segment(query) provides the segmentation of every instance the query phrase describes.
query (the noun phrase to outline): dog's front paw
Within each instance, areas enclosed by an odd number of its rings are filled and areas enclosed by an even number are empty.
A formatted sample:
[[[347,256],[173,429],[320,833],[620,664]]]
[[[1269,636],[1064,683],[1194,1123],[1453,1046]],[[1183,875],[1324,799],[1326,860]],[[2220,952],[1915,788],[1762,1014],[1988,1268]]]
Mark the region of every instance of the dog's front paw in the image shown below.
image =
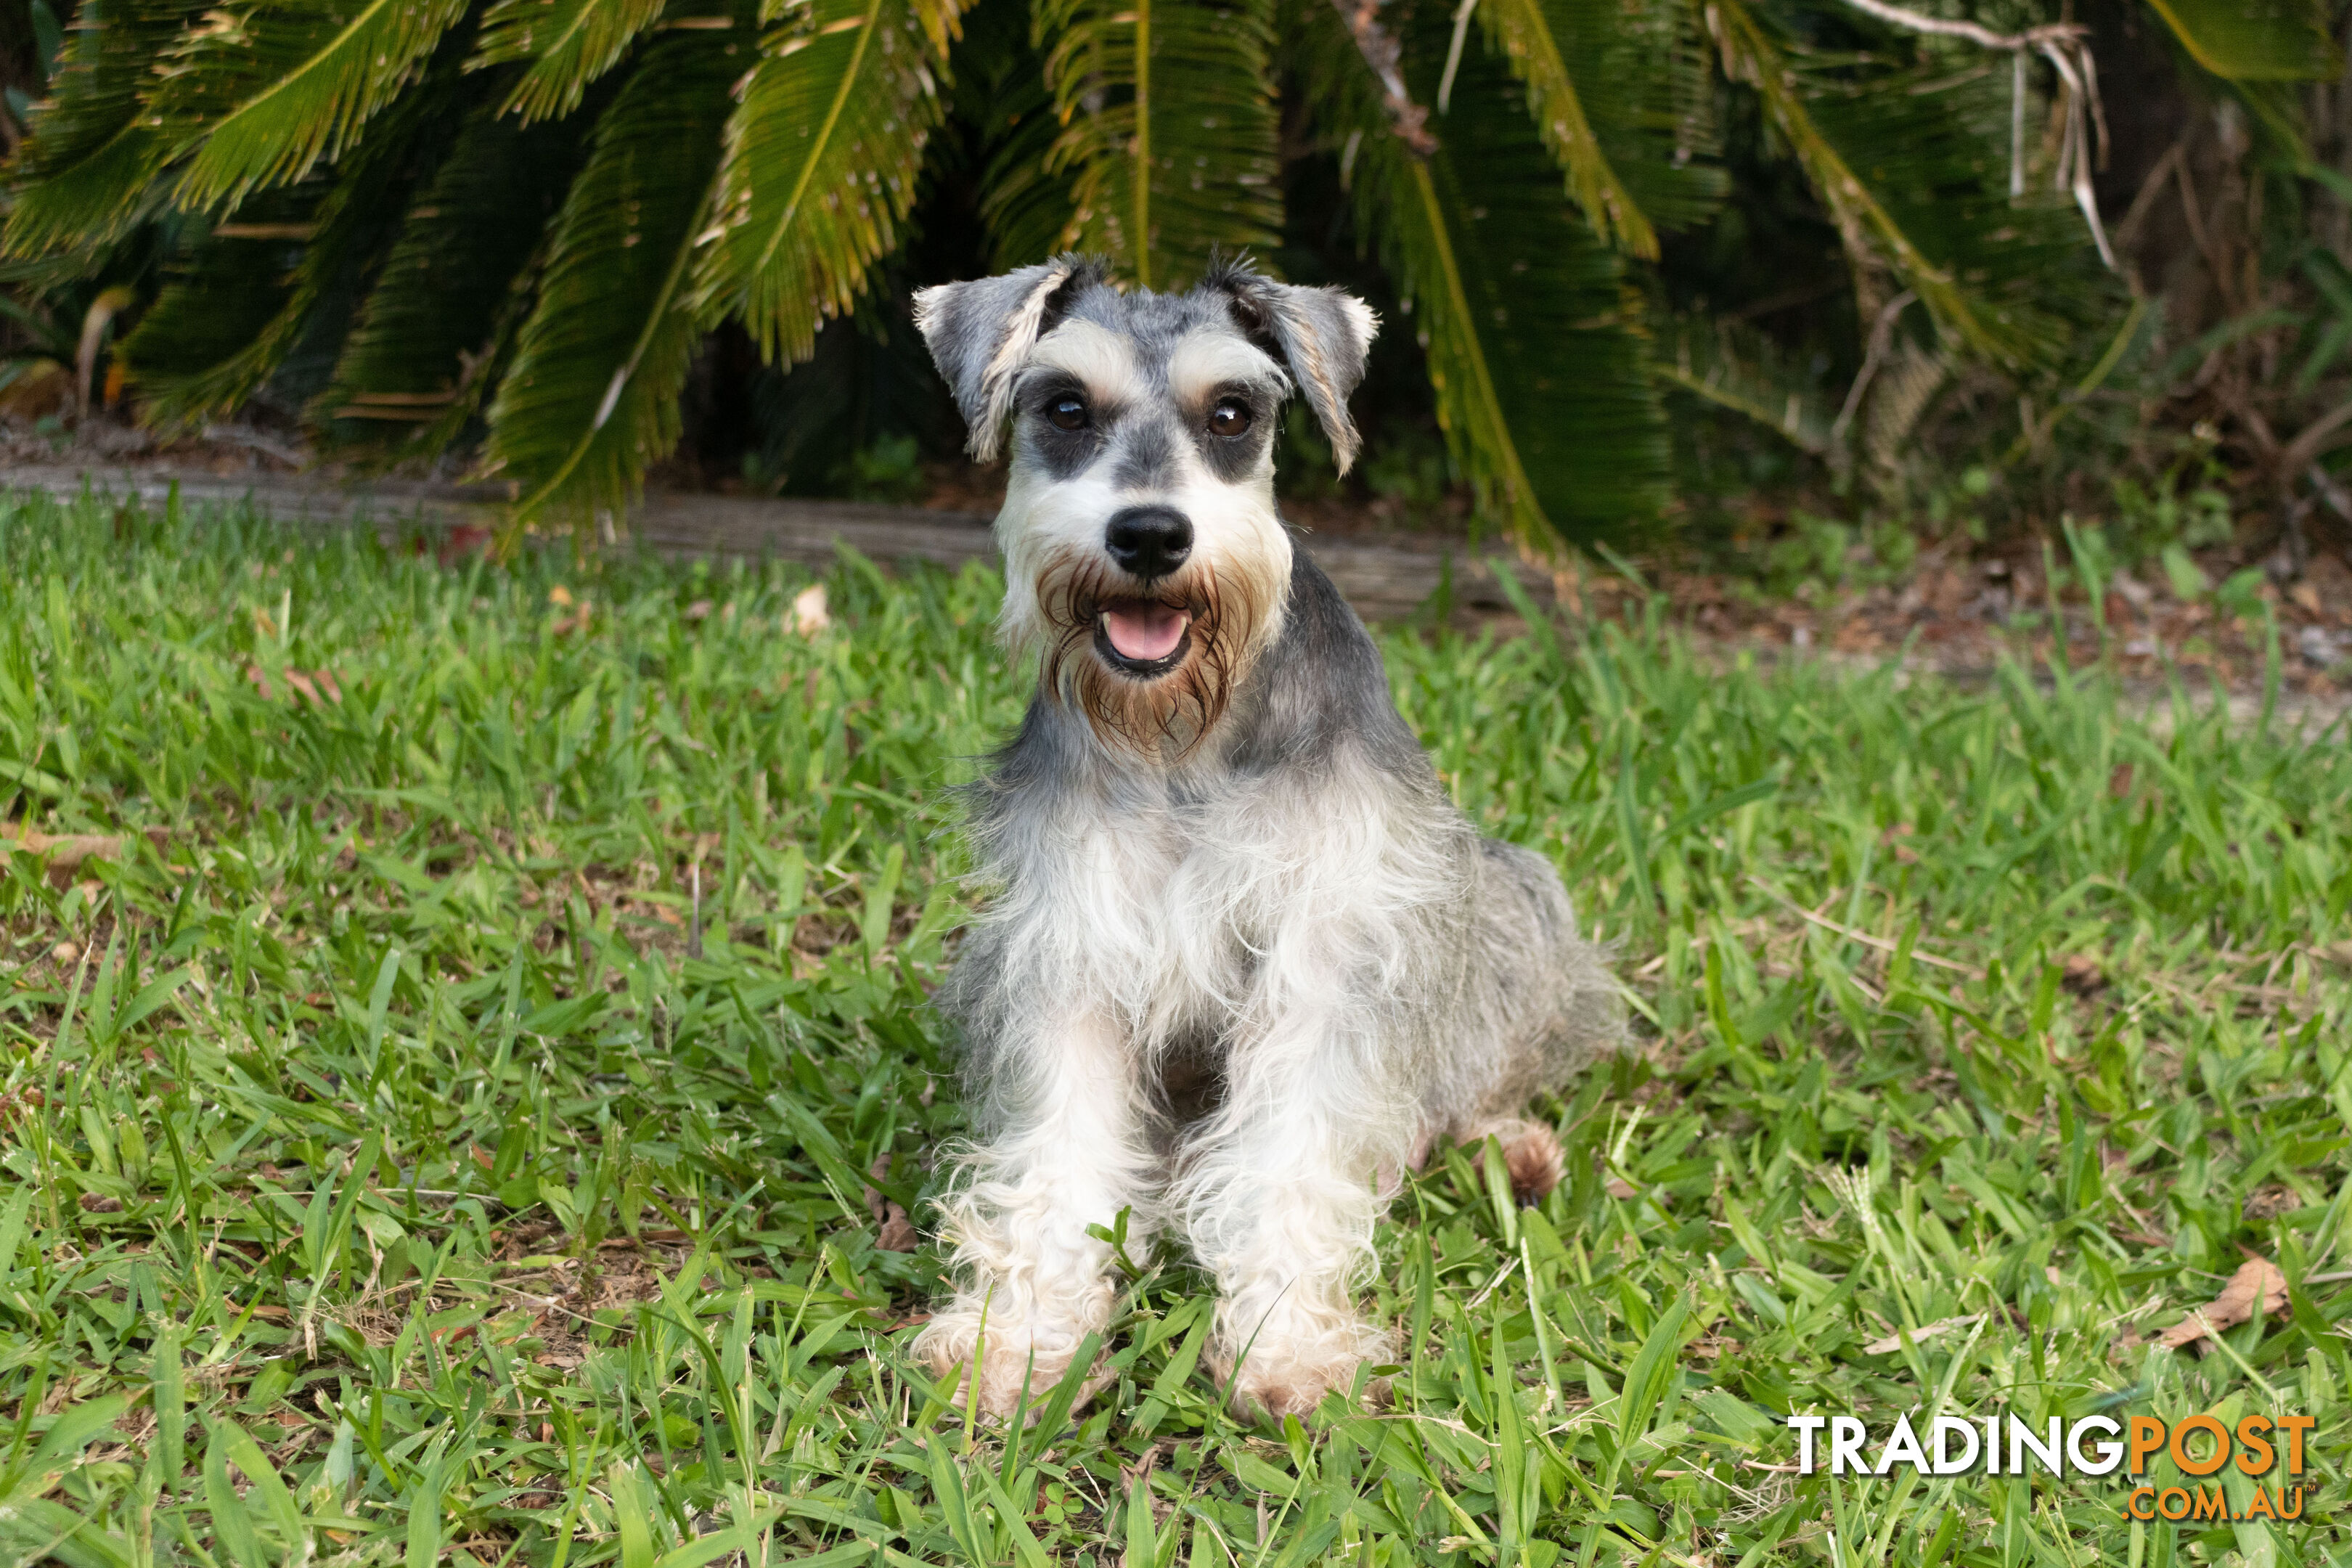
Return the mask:
[[[980,1415],[1007,1421],[1021,1408],[1031,1420],[1068,1372],[1077,1349],[1078,1336],[1034,1336],[992,1320],[983,1327],[982,1310],[960,1302],[940,1312],[914,1341],[912,1352],[940,1378],[951,1383],[956,1408],[966,1408],[976,1398]],[[1108,1373],[1097,1373],[1087,1379],[1076,1402],[1082,1405],[1108,1380]]]
[[[1337,1394],[1344,1400],[1353,1396],[1369,1405],[1385,1404],[1389,1392],[1386,1379],[1367,1379],[1359,1391],[1359,1372],[1384,1356],[1386,1346],[1368,1328],[1355,1333],[1324,1335],[1312,1342],[1290,1345],[1268,1344],[1263,1337],[1241,1357],[1237,1373],[1232,1356],[1213,1356],[1210,1371],[1238,1415],[1278,1423],[1286,1415],[1308,1416],[1320,1407],[1327,1394]]]

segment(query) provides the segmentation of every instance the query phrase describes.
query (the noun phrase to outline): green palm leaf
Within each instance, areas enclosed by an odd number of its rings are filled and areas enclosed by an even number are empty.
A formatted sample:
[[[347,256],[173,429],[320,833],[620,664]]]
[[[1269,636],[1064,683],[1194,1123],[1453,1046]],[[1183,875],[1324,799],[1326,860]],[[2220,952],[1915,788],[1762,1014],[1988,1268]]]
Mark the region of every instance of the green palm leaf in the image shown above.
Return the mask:
[[[1937,319],[1997,363],[2021,372],[2048,371],[2063,361],[2078,330],[2096,319],[2112,320],[2124,305],[2121,288],[2095,260],[2078,216],[2063,197],[2039,186],[2021,200],[2008,196],[2005,162],[1989,154],[2007,136],[2010,97],[2005,72],[1966,71],[1800,58],[1789,78],[1804,97],[1812,128],[1864,191],[1877,216],[1949,283]]]
[[[299,284],[309,247],[299,240],[232,236],[198,240],[168,271],[165,287],[117,351],[133,386],[146,401],[142,413],[149,422],[169,431],[200,423],[209,412],[263,384],[299,331]],[[292,233],[307,228],[317,205],[316,193],[278,191],[256,199],[242,215],[250,226],[280,226]]]
[[[11,257],[28,258],[68,252],[92,253],[142,223],[160,205],[161,193],[148,190],[169,154],[169,142],[142,111],[142,95],[152,82],[155,62],[201,7],[194,0],[86,0],[44,104],[35,113],[29,136],[10,172],[14,200],[0,243]]]
[[[696,273],[698,307],[737,314],[767,354],[792,362],[807,357],[822,321],[852,306],[870,263],[897,247],[898,227],[913,197],[922,147],[940,115],[937,82],[961,12],[961,0],[814,0],[793,7],[793,22],[767,35],[728,129],[715,219]]]
[[[410,450],[436,451],[463,427],[495,384],[499,345],[520,324],[529,264],[586,150],[581,128],[563,121],[522,127],[488,103],[469,116],[451,150],[410,208],[377,282],[362,305],[320,411],[362,440],[397,432]]]
[[[1422,341],[1450,450],[1490,514],[1531,551],[1622,533],[1655,517],[1665,500],[1669,453],[1662,411],[1646,366],[1639,299],[1626,283],[1621,260],[1560,198],[1549,152],[1529,118],[1524,92],[1502,60],[1480,50],[1463,59],[1433,155],[1417,160],[1392,133],[1374,80],[1336,15],[1312,9],[1314,94],[1360,142],[1354,181],[1368,230],[1377,234],[1409,310],[1408,321]],[[1451,35],[1443,7],[1423,1],[1382,10],[1402,46],[1405,81],[1420,102],[1433,94]]]
[[[1773,429],[1800,448],[1818,458],[1830,456],[1835,410],[1824,405],[1821,385],[1765,334],[1731,323],[1698,319],[1667,322],[1661,331],[1653,362],[1654,373],[1665,384],[1717,407],[1734,412]]]
[[[300,187],[264,193],[241,205],[234,218],[198,244],[182,275],[167,286],[121,347],[121,357],[143,399],[142,419],[165,430],[188,428],[235,408],[264,387],[304,337],[319,330],[331,301],[390,242],[409,188],[402,170],[432,158],[446,143],[446,92],[418,94],[403,101],[362,150],[345,159],[323,194]],[[341,322],[324,323],[339,336]]]
[[[1007,128],[1008,133],[992,153],[982,174],[982,216],[992,240],[990,258],[993,270],[1011,270],[1045,261],[1058,251],[1077,211],[1066,179],[1045,163],[1058,130],[1049,101],[1039,111]]]
[[[1076,208],[1063,245],[1108,255],[1122,272],[1149,288],[1175,288],[1200,275],[1214,251],[1272,247],[1281,223],[1276,117],[1270,78],[1272,0],[1036,0],[1035,37],[1049,51],[1045,71],[1065,128],[1049,155],[1048,170],[1071,173]]]
[[[1491,39],[1506,53],[1527,94],[1528,107],[1547,145],[1568,176],[1568,185],[1594,231],[1637,256],[1654,259],[1659,254],[1655,232],[1600,145],[1544,7],[1538,0],[1483,0],[1477,10]]]
[[[483,17],[476,55],[467,64],[469,70],[527,59],[530,65],[505,101],[504,111],[520,116],[526,122],[569,114],[580,105],[588,85],[615,66],[638,37],[661,16],[666,0],[496,0]]]
[[[965,35],[953,54],[954,87],[950,121],[971,129],[964,168],[977,167],[980,212],[991,241],[989,256],[992,270],[1010,270],[1045,261],[1058,249],[1075,211],[1066,174],[1050,169],[1051,151],[1060,133],[1053,96],[1045,84],[1044,57],[1032,38],[1027,0],[981,0],[965,14]],[[960,169],[939,176],[953,180],[964,172]]]
[[[1720,150],[1716,105],[1717,84],[1699,6],[1687,0],[1540,0],[1599,143],[1635,205],[1661,229],[1684,230],[1713,219],[1729,191],[1728,180],[1716,160]]]
[[[1714,150],[1676,143],[1675,132],[1706,124],[1686,111],[1705,102],[1694,52],[1676,28],[1691,13],[1679,0],[1654,0],[1645,6],[1608,0],[1479,0],[1475,10],[1491,44],[1507,58],[1543,140],[1567,176],[1568,187],[1595,232],[1634,256],[1655,259],[1659,246],[1645,193],[1667,208],[1666,221],[1692,221],[1706,215],[1722,185],[1721,176],[1691,155]],[[1451,97],[1441,81],[1439,133]]]
[[[177,181],[175,200],[196,209],[233,204],[256,189],[299,180],[322,158],[333,161],[355,142],[365,123],[410,85],[444,35],[466,11],[466,0],[272,0],[236,11],[215,11],[176,52],[170,69],[178,77],[205,82],[206,93],[234,95],[234,104],[215,119],[206,117],[193,159]]]
[[[673,447],[678,436],[677,395],[700,332],[686,288],[697,237],[709,218],[733,82],[743,74],[748,50],[730,34],[695,31],[666,37],[646,51],[611,106],[599,119],[588,160],[558,216],[538,299],[489,412],[485,467],[522,485],[520,516],[558,509],[578,515],[625,504],[640,487],[647,465]]]
[[[2148,0],[2192,57],[2208,70],[2236,82],[2332,80],[2342,73],[2344,60],[2329,33],[2327,9],[2317,0]]]
[[[1784,138],[1835,224],[1847,251],[1858,267],[1883,266],[1920,298],[1939,325],[1995,363],[2013,365],[2029,356],[2032,345],[1984,315],[1947,261],[1930,255],[1855,167],[1845,148],[1826,130],[1797,67],[1768,25],[1741,0],[1710,0],[1709,13],[1726,74],[1755,89],[1769,122]],[[1904,150],[1879,145],[1872,150],[1883,156],[1901,158]]]

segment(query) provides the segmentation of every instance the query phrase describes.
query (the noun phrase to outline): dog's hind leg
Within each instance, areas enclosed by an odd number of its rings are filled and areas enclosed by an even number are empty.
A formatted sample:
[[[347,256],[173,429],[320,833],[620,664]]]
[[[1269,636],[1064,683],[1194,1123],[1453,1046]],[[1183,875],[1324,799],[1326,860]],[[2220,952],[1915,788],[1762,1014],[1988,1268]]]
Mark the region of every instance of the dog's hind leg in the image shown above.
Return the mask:
[[[1033,1408],[1062,1379],[1087,1336],[1106,1325],[1113,1301],[1108,1247],[1087,1234],[1090,1224],[1112,1227],[1121,1209],[1146,1210],[1152,1162],[1134,1063],[1116,1026],[1097,1015],[1076,1015],[1020,1053],[1024,1079],[1002,1107],[996,1134],[967,1158],[961,1181],[940,1205],[959,1280],[959,1291],[919,1336],[915,1350],[940,1376],[957,1378],[960,1401],[975,1391],[982,1412],[1007,1417],[1024,1398]]]
[[[1479,843],[1480,886],[1473,909],[1465,1011],[1456,1022],[1454,1058],[1435,1080],[1423,1111],[1429,1134],[1451,1137],[1476,1162],[1486,1138],[1499,1142],[1515,1194],[1523,1204],[1539,1201],[1561,1180],[1564,1155],[1553,1130],[1523,1115],[1530,1098],[1542,1091],[1560,1089],[1573,1074],[1622,1040],[1623,1010],[1601,948],[1580,937],[1564,888],[1550,863],[1526,848],[1488,838]]]
[[[1557,1133],[1543,1122],[1517,1116],[1499,1116],[1470,1127],[1462,1139],[1475,1163],[1482,1158],[1485,1142],[1492,1137],[1500,1147],[1513,1194],[1521,1205],[1536,1205],[1559,1184],[1564,1173],[1564,1153]]]

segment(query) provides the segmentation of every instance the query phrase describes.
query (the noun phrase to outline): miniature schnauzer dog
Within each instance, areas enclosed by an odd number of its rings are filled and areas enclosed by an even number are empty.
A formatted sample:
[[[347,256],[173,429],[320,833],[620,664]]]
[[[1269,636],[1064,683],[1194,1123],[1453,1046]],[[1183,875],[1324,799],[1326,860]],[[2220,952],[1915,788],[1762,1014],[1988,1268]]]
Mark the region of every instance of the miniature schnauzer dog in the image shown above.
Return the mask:
[[[1303,394],[1345,471],[1359,442],[1346,406],[1378,324],[1369,307],[1339,290],[1284,285],[1227,262],[1183,295],[1115,290],[1099,262],[1067,257],[1005,275],[923,290],[915,319],[985,461],[1012,426],[1009,489],[994,525],[1007,572],[1000,632],[1014,653],[1036,655],[1038,685],[1018,734],[971,793],[970,833],[992,901],[968,937],[941,997],[961,1029],[975,1139],[941,1207],[961,1288],[919,1336],[918,1352],[986,1411],[1004,1415],[1054,1386],[1114,1307],[1109,1247],[1089,1232],[1129,1211],[1131,1237],[1179,1231],[1220,1290],[1208,1363],[1237,1408],[1273,1416],[1312,1411],[1329,1390],[1360,1397],[1360,1369],[1389,1352],[1352,1298],[1371,1265],[1375,1220],[1436,1139],[1498,1137],[1523,1199],[1542,1195],[1560,1176],[1557,1140],[1516,1112],[1620,1035],[1622,1014],[1600,950],[1580,939],[1559,876],[1536,853],[1480,836],[1452,802],[1393,703],[1376,646],[1325,574],[1295,545],[1275,507],[1273,452],[1285,398]]]

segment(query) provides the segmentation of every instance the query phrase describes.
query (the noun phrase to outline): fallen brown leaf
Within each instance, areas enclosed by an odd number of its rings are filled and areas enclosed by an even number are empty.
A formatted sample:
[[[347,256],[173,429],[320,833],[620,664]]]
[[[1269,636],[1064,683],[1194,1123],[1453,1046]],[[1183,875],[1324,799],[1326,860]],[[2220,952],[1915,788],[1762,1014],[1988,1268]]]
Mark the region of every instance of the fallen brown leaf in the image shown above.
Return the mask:
[[[2293,1190],[2279,1184],[2265,1187],[2250,1195],[2244,1202],[2242,1212],[2247,1219],[2259,1220],[2293,1211],[2302,1206],[2302,1198]]]
[[[811,637],[828,629],[830,623],[827,594],[824,584],[818,583],[802,590],[793,598],[790,620],[790,630],[802,637]]]
[[[89,858],[120,858],[126,841],[123,836],[96,835],[46,835],[21,826],[14,832],[0,832],[0,854],[17,852],[47,857],[52,871],[71,869]]]
[[[123,835],[44,835],[21,825],[13,831],[0,828],[0,857],[17,851],[46,859],[47,881],[61,890],[72,883],[74,871],[86,860],[94,858],[121,862],[129,841]]]
[[[880,1227],[877,1244],[879,1249],[904,1253],[919,1250],[921,1239],[902,1205],[889,1199],[876,1187],[869,1185],[864,1189],[864,1201]],[[876,1158],[869,1169],[869,1175],[876,1181],[887,1179],[891,1163],[891,1154],[886,1152]]]
[[[2075,953],[2068,956],[2063,962],[2062,984],[2065,989],[2077,994],[2087,995],[2104,988],[2107,983],[2105,973],[2099,958],[2086,953]]]
[[[2253,1257],[2242,1265],[2218,1296],[2207,1306],[2193,1310],[2179,1321],[2156,1336],[2156,1342],[2178,1350],[2250,1321],[2257,1310],[2269,1314],[2287,1309],[2287,1281],[2276,1266],[2267,1258]]]
[[[1972,1326],[1981,1319],[1984,1314],[1979,1313],[1941,1320],[1924,1326],[1911,1334],[1911,1340],[1916,1344],[1956,1329]],[[1872,1354],[1890,1353],[1900,1350],[1903,1337],[1897,1332],[1866,1343],[1863,1348],[1864,1353]]]
[[[338,703],[342,700],[340,689],[331,672],[324,668],[307,672],[289,665],[283,672],[285,679],[296,693],[308,700],[314,708],[322,710],[331,702]],[[266,700],[269,694],[266,680],[258,680],[257,672],[254,672]]]
[[[494,540],[494,531],[488,525],[476,522],[465,522],[452,528],[445,533],[436,554],[439,563],[445,567],[452,566],[467,556],[486,549]]]

